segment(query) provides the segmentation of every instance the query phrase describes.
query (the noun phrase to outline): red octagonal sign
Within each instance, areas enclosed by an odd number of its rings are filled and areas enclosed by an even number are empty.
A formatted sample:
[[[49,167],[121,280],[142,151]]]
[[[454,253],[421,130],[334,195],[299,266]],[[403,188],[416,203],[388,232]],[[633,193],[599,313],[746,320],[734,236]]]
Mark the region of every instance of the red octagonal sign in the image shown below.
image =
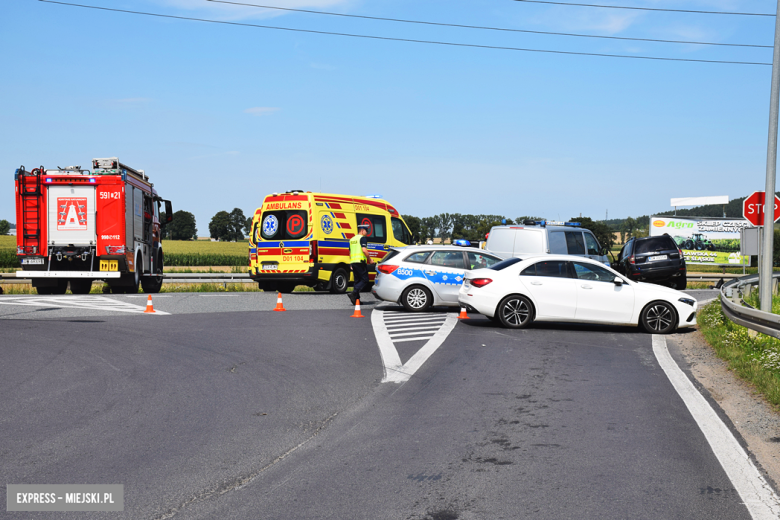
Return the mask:
[[[761,191],[756,191],[744,200],[743,207],[743,216],[754,226],[763,226],[764,222],[764,206],[765,192]],[[776,195],[774,198],[774,221],[776,222],[780,217],[780,199]]]

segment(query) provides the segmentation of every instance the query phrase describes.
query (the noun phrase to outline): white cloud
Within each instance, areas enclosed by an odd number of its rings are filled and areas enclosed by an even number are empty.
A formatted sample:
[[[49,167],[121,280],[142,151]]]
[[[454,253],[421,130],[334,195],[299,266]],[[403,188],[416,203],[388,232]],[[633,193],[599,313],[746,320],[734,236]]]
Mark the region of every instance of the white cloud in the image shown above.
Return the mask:
[[[259,19],[270,18],[292,13],[282,10],[268,9],[215,2],[204,0],[147,0],[152,4],[169,9],[175,9],[186,12],[191,16],[198,15],[206,17],[214,17],[224,20],[240,20],[254,18]],[[279,7],[298,9],[315,9],[332,8],[336,6],[343,6],[349,4],[351,0],[277,0],[268,4]],[[264,2],[253,0],[234,0],[238,3],[256,4],[263,5]]]
[[[277,107],[253,107],[245,110],[244,109],[244,113],[259,117],[270,114],[276,112],[281,109]]]

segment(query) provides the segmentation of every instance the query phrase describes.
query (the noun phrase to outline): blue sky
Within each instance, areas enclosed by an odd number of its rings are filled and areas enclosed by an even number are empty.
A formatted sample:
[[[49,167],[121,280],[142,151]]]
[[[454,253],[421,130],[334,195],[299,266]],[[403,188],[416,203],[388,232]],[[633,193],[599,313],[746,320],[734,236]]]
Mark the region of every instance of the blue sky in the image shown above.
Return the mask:
[[[404,213],[422,217],[445,212],[529,215],[566,219],[580,214],[596,219],[636,216],[668,208],[671,197],[718,195],[743,196],[764,188],[771,67],[576,56],[382,41],[148,17],[23,0],[4,0],[0,9],[0,42],[3,52],[0,80],[4,102],[0,106],[0,166],[8,179],[0,193],[0,219],[14,220],[12,173],[18,167],[88,165],[93,157],[117,156],[128,165],[146,170],[162,195],[196,216],[199,234],[206,235],[213,214],[238,207],[250,214],[268,193],[296,189],[360,195],[378,192]],[[630,11],[533,4],[508,0],[236,0],[259,4],[361,15],[498,27],[627,37],[772,45],[775,18]],[[404,24],[215,4],[206,0],[74,0],[88,5],[281,27],[496,46],[693,59],[771,62],[772,50],[579,38]],[[775,4],[766,0],[603,0],[604,4],[719,11],[774,12]]]

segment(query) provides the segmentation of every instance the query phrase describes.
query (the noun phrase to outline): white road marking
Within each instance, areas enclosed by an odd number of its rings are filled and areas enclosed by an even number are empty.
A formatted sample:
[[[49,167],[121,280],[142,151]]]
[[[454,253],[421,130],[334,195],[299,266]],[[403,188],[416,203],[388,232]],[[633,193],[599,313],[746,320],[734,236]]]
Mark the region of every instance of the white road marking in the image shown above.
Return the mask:
[[[87,295],[79,296],[75,296],[15,297],[4,297],[0,299],[0,305],[30,306],[37,307],[50,307],[84,309],[121,312],[130,313],[144,313],[146,307],[135,305],[119,300],[102,296],[93,296]],[[170,315],[167,312],[156,310],[154,315]]]
[[[445,318],[441,316],[435,317],[409,318],[405,319],[400,318],[388,319],[385,320],[386,324],[404,323],[421,323],[439,321],[443,320]]]
[[[404,331],[416,330],[437,329],[445,322],[442,321],[441,323],[434,325],[419,326],[405,327],[397,327],[392,328],[387,326],[388,331],[392,333]]]
[[[659,335],[653,335],[652,340],[653,350],[660,365],[703,432],[721,465],[742,499],[753,520],[775,520],[780,518],[780,499],[761,475],[745,451],[728,428],[721,420],[716,413],[673,360],[667,349],[666,339]]]
[[[440,324],[436,325],[430,324],[422,328],[433,330],[421,330],[414,332],[397,334],[401,329],[388,330],[388,325],[417,325],[419,315],[405,315],[400,313],[377,310],[372,310],[371,316],[372,324],[379,348],[383,363],[384,375],[382,382],[389,382],[402,383],[408,380],[441,345],[458,322],[457,315],[453,313],[443,315],[439,313],[429,313],[430,316],[436,316]],[[393,343],[410,341],[427,341],[404,365]],[[405,337],[413,334],[416,337]]]

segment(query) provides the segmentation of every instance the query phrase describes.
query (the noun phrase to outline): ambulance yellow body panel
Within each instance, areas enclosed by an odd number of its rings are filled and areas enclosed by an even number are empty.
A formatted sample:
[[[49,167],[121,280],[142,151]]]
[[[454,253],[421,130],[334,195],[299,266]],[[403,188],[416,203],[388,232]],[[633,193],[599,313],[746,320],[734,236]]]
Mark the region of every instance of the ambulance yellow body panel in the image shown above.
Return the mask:
[[[249,274],[263,290],[290,292],[299,284],[342,294],[353,279],[349,264],[349,241],[357,232],[357,224],[369,224],[368,247],[372,259],[377,262],[383,259],[390,247],[399,247],[413,243],[411,234],[401,216],[391,204],[381,199],[368,197],[294,191],[281,194],[268,195],[254,214],[250,242]],[[372,265],[369,274],[371,281],[376,275]]]

